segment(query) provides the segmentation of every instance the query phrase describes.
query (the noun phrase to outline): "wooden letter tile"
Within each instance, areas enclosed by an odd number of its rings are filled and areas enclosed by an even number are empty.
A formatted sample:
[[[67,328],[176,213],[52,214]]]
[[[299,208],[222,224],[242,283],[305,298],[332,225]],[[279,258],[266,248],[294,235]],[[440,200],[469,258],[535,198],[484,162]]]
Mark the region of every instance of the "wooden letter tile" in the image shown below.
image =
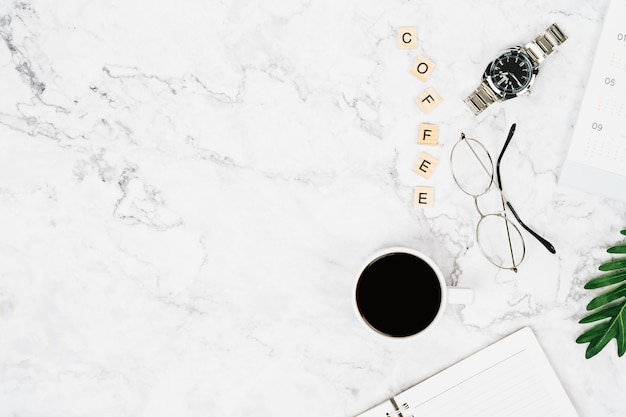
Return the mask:
[[[443,100],[436,92],[433,88],[428,88],[417,98],[416,102],[422,111],[427,114],[439,105]]]
[[[435,66],[434,62],[423,56],[419,56],[413,65],[410,71],[411,74],[423,82],[425,82],[428,78],[432,72]]]
[[[397,41],[399,49],[417,49],[417,27],[399,27],[397,30]]]
[[[413,168],[413,171],[418,174],[423,178],[427,179],[431,176],[438,164],[438,160],[427,153],[423,152],[419,157],[417,162]]]
[[[428,208],[433,207],[434,203],[434,187],[415,187],[414,192],[414,208]]]
[[[438,143],[438,134],[439,129],[438,125],[426,123],[420,123],[418,132],[418,136],[417,143],[421,145],[426,145],[433,146]]]

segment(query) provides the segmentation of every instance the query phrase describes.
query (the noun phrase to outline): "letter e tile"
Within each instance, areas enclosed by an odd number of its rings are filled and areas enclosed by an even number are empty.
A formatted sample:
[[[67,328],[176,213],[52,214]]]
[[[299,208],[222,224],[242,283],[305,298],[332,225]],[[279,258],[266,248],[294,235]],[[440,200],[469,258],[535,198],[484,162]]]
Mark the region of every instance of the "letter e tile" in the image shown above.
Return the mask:
[[[429,179],[432,174],[436,168],[438,164],[438,160],[427,153],[423,152],[419,157],[417,162],[412,170],[419,175],[425,179]]]
[[[429,208],[434,206],[434,187],[415,187],[414,192],[414,208]]]

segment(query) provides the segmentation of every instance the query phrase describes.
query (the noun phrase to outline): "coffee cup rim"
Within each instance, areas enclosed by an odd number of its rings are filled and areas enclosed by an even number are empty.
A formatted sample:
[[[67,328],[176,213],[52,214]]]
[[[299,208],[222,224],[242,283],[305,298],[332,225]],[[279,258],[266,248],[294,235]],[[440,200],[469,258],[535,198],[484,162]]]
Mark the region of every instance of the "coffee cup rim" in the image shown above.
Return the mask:
[[[447,293],[448,289],[443,274],[438,266],[429,256],[418,250],[402,246],[390,246],[375,251],[368,256],[359,268],[354,281],[351,295],[354,312],[360,322],[368,329],[372,332],[387,339],[398,340],[412,340],[421,336],[427,332],[439,321],[445,310],[447,305]],[[441,293],[441,299],[439,308],[434,318],[428,325],[428,326],[419,332],[408,336],[393,336],[382,332],[375,328],[367,322],[360,312],[356,300],[356,291],[361,275],[367,266],[380,257],[393,253],[404,253],[415,256],[427,263],[435,273],[439,282]]]

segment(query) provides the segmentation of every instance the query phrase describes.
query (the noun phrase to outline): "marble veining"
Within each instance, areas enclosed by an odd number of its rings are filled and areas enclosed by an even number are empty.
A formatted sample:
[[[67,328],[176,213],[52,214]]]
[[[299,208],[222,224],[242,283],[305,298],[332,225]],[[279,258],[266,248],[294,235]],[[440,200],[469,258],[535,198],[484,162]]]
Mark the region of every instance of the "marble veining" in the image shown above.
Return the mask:
[[[626,225],[626,204],[559,186],[558,178],[579,107],[607,2],[547,1],[510,5],[500,2],[349,1],[177,2],[120,1],[51,3],[37,0],[0,4],[0,325],[0,415],[5,416],[353,416],[523,326],[532,326],[581,417],[625,415],[626,364],[611,346],[591,361],[584,360],[584,347],[573,342],[582,329],[578,322],[591,295],[583,287]],[[372,251],[397,244],[429,253],[452,285],[475,288],[475,304],[449,307],[440,323],[422,338],[404,344],[375,337],[359,325],[352,310],[351,290],[359,265]],[[450,174],[449,154],[461,131],[479,139],[496,154],[513,122],[519,125],[503,166],[507,192],[521,216],[556,245],[554,256],[526,235],[527,257],[517,274],[496,269],[483,259],[473,233],[478,217],[471,199],[458,190]],[[467,110],[461,100],[477,86],[486,64],[504,48],[530,40],[556,21],[570,37],[558,52],[544,61],[531,96],[495,105],[477,119]],[[435,88],[445,101],[429,115],[422,114],[413,101],[427,86]],[[427,182],[410,170],[423,149],[440,160],[438,168]],[[439,145],[426,149],[415,144],[419,122],[437,123],[440,129]],[[425,84],[407,73],[418,53],[430,57],[438,66]],[[434,209],[413,209],[413,187],[427,184],[437,189]],[[418,49],[397,50],[396,27],[418,26]]]

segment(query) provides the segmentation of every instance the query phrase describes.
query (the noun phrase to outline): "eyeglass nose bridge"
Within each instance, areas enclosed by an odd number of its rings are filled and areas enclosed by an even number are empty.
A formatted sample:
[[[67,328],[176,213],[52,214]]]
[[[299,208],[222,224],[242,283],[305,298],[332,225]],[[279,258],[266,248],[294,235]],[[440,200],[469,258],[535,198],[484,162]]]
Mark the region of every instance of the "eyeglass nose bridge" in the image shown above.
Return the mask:
[[[487,214],[484,213],[480,208],[478,201],[479,197],[483,195],[483,194],[479,195],[473,195],[474,203],[476,209],[481,218],[485,217]]]
[[[493,210],[493,204],[498,200],[490,200],[490,198],[499,198],[505,205],[507,201],[506,198],[502,192],[493,181],[489,188],[484,192],[478,195],[470,195],[473,199],[476,210],[481,218],[494,214],[498,214],[506,216],[505,210]],[[483,205],[485,205],[485,201],[487,201],[486,210],[481,209],[481,205],[478,200],[483,196]],[[491,190],[495,194],[489,196]]]

